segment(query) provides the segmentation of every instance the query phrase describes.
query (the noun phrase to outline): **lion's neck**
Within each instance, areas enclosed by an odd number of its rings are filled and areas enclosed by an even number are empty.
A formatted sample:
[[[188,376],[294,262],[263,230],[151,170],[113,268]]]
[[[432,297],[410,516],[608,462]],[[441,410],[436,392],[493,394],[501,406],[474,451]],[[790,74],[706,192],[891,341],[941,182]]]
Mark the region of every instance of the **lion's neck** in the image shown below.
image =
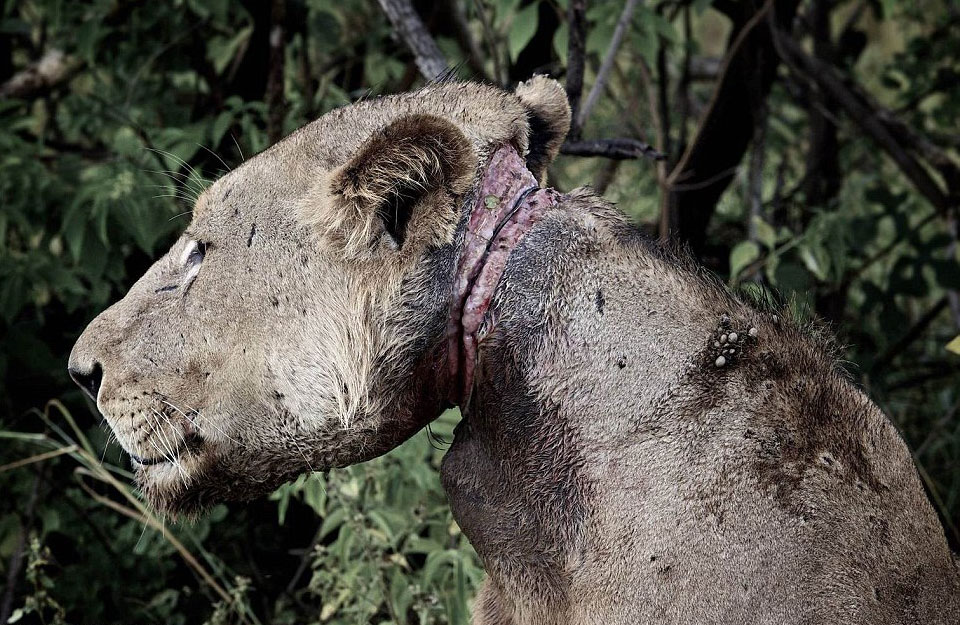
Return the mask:
[[[581,547],[582,524],[595,505],[597,463],[614,460],[624,436],[645,437],[646,418],[683,372],[686,361],[703,346],[716,317],[689,291],[691,287],[652,256],[620,214],[591,195],[575,192],[543,217],[515,248],[505,269],[487,315],[487,333],[479,338],[475,390],[442,471],[444,483],[456,518],[499,584],[510,585],[510,580],[539,578],[522,586],[536,589],[545,603],[563,606],[567,583],[563,573],[573,567]]]

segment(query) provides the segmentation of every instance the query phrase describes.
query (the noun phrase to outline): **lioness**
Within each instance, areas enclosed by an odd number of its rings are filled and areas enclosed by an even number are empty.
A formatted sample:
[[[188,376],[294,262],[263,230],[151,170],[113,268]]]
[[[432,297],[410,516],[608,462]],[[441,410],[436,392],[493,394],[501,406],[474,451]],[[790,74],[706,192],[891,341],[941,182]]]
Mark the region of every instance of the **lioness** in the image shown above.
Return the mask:
[[[960,579],[940,524],[924,493],[908,449],[884,414],[839,372],[828,352],[792,325],[735,299],[713,281],[649,245],[617,210],[584,188],[563,195],[539,185],[569,126],[569,110],[560,85],[539,76],[511,93],[475,84],[435,84],[411,94],[364,101],[329,113],[226,175],[200,196],[187,231],[120,301],[89,324],[70,356],[69,373],[94,400],[133,461],[142,490],[153,505],[178,514],[224,500],[257,497],[302,472],[362,462],[397,446],[454,403],[465,415],[441,470],[456,519],[483,559],[489,578],[475,603],[476,624],[618,623],[960,623]]]

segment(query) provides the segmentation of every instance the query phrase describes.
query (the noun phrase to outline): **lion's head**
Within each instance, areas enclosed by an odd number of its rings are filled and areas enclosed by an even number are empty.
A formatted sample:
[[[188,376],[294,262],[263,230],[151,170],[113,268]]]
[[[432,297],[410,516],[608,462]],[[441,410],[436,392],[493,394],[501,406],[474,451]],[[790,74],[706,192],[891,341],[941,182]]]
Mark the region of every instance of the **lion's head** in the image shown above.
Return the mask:
[[[123,299],[97,317],[80,336],[68,361],[71,375],[94,400],[136,468],[138,482],[153,505],[171,512],[188,512],[216,502],[259,496],[302,472],[361,462],[394,448],[439,414],[456,388],[457,368],[450,366],[447,340],[453,289],[467,213],[487,159],[497,146],[513,145],[538,178],[560,147],[570,116],[559,84],[537,77],[511,93],[476,84],[437,84],[415,93],[361,102],[329,113],[219,179],[197,200],[191,224],[171,249],[146,272]]]

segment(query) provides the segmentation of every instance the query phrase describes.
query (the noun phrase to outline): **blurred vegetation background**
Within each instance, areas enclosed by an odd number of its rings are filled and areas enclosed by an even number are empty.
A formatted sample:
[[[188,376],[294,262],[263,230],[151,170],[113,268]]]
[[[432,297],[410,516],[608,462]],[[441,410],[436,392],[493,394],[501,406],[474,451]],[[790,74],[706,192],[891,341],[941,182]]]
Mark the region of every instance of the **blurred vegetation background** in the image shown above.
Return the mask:
[[[191,523],[159,518],[140,503],[131,487],[128,461],[109,440],[98,414],[66,378],[68,348],[90,318],[120,296],[188,222],[192,199],[212,179],[323,112],[362,98],[414,89],[447,65],[454,76],[511,86],[537,72],[565,81],[577,114],[570,139],[549,177],[562,191],[588,183],[621,206],[653,237],[684,246],[736,288],[764,291],[800,315],[821,318],[839,338],[846,367],[903,432],[954,549],[960,544],[960,276],[957,211],[960,200],[960,3],[949,0],[616,0],[444,0],[433,2],[338,0],[89,0],[5,0],[0,6],[0,507],[0,623],[467,623],[470,600],[482,576],[478,561],[451,518],[435,471],[458,415],[446,414],[433,427],[383,459],[350,469],[304,477],[252,506],[221,506]]]

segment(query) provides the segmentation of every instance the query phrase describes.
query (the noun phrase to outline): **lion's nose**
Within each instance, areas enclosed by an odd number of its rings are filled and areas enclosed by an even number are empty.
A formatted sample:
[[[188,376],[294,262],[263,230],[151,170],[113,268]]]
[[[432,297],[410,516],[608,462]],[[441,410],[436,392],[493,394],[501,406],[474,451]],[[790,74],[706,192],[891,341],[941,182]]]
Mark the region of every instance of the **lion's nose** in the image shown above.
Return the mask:
[[[68,366],[68,373],[75,383],[96,403],[103,376],[103,370],[100,362],[93,362],[89,369],[85,371],[78,367]]]

